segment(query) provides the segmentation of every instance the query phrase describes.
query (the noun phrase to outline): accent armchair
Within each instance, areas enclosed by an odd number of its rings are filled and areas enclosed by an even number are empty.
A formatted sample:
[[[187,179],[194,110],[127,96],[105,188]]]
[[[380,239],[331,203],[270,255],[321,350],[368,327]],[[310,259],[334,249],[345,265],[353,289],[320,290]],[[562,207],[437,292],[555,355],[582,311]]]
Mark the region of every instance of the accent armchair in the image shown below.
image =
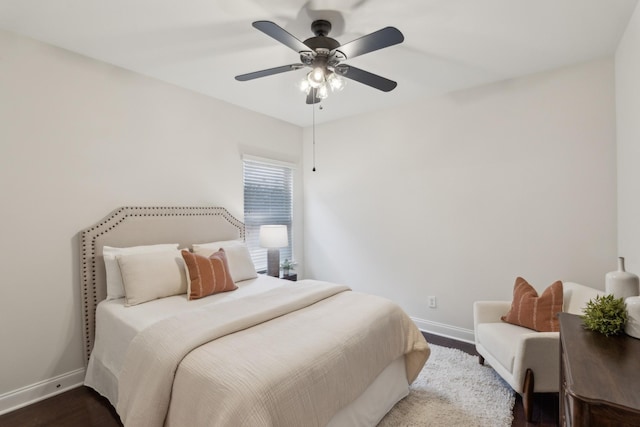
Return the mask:
[[[533,393],[558,392],[560,379],[559,354],[559,332],[539,332],[500,320],[511,309],[511,301],[475,301],[474,306],[474,320],[475,342],[480,364],[487,361],[496,372],[522,397],[526,420],[531,422]],[[575,283],[565,282],[563,286],[563,312],[582,314],[582,310],[588,301],[598,295],[604,295],[601,291]]]

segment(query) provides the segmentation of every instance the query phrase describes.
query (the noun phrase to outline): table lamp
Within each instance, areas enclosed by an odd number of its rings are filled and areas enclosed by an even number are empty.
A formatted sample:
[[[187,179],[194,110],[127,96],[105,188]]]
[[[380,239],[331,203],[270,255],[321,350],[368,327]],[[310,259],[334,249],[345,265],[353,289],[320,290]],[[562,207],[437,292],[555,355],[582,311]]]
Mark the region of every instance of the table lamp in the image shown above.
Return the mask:
[[[259,238],[260,246],[268,249],[267,256],[267,275],[275,277],[279,277],[280,267],[279,268],[280,248],[288,246],[288,240],[287,225],[262,225],[260,228]]]

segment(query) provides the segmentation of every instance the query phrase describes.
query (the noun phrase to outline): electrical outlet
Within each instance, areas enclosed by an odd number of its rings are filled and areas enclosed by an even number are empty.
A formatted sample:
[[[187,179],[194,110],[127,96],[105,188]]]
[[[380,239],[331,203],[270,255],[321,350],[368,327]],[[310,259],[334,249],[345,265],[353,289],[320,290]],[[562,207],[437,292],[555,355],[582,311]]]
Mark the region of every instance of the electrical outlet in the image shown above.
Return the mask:
[[[437,303],[436,298],[435,296],[429,296],[428,299],[428,307],[431,308],[435,308],[437,307]]]

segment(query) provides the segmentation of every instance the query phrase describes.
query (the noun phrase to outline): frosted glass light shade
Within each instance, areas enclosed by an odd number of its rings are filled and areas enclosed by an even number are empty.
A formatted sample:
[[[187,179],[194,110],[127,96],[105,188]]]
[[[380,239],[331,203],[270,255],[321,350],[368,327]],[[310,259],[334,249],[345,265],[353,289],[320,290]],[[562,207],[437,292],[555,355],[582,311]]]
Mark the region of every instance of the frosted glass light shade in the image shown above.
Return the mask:
[[[321,99],[326,99],[328,96],[328,91],[326,83],[317,89],[316,96]]]
[[[260,231],[259,236],[260,246],[266,248],[280,248],[288,246],[288,240],[287,225],[264,225],[260,227]]]
[[[341,77],[336,74],[337,73],[332,72],[327,78],[327,84],[328,82],[332,90],[333,91],[340,91],[344,88],[345,84],[345,80]]]
[[[299,89],[303,92],[308,93],[311,88],[311,86],[306,77],[300,81],[299,85]]]
[[[315,88],[319,87],[325,83],[325,78],[324,71],[322,68],[318,67],[312,70],[307,76],[308,81],[311,87]]]

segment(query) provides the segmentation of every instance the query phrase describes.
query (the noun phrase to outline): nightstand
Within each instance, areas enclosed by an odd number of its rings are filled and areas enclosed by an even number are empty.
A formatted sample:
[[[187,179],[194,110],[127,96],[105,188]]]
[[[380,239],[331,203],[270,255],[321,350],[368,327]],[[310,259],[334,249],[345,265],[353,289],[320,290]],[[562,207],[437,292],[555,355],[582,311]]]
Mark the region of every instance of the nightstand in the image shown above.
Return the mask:
[[[284,275],[280,278],[287,280],[293,281],[297,281],[297,275],[295,272],[294,274]]]

